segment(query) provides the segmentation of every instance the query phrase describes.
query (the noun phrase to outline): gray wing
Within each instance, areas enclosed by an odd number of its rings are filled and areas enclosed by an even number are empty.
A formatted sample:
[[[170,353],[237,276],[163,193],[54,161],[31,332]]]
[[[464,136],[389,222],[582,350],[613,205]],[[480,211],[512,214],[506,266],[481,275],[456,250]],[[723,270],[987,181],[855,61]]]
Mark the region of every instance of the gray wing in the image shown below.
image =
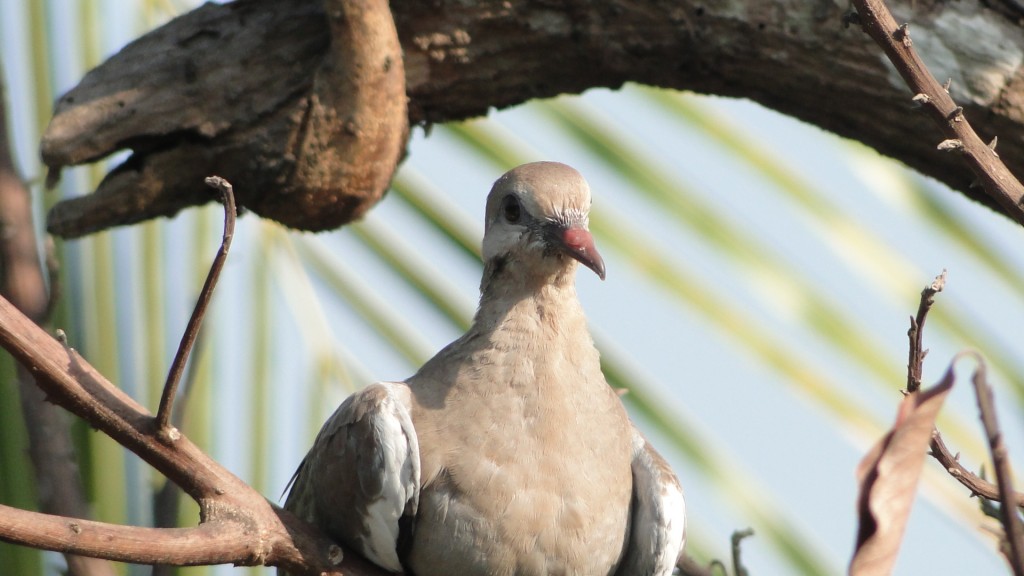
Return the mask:
[[[410,391],[403,383],[376,383],[347,398],[325,424],[293,477],[285,508],[320,528],[333,539],[354,549],[379,566],[398,573],[402,569],[398,553],[400,523],[415,518],[420,494],[420,459],[417,439],[410,415]]]
[[[626,552],[616,574],[620,576],[634,575],[665,576],[671,575],[685,543],[685,507],[682,489],[677,478],[664,458],[652,447],[638,430],[633,427],[633,459],[632,464],[633,492],[629,540]]]

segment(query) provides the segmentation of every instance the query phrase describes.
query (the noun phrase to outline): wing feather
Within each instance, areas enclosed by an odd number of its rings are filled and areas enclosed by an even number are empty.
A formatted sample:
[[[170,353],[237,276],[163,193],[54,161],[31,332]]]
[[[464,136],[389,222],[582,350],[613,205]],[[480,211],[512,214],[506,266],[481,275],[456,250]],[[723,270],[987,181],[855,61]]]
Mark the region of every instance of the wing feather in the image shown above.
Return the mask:
[[[398,541],[403,527],[417,512],[420,488],[420,463],[418,442],[410,414],[410,391],[403,383],[376,383],[347,398],[324,425],[293,478],[285,508],[319,527],[335,540],[354,549],[376,564],[395,572],[403,570],[398,553]]]
[[[633,491],[630,534],[627,550],[616,574],[622,576],[631,575],[670,576],[685,543],[685,505],[681,485],[666,461],[647,441],[634,426],[633,431]]]

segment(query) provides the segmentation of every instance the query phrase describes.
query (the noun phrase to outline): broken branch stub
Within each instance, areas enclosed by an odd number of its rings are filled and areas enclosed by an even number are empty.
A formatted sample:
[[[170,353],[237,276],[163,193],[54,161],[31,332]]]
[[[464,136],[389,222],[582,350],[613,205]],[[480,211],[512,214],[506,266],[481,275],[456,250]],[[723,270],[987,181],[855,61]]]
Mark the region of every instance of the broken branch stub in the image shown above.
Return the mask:
[[[387,1],[357,2],[334,0],[288,8],[273,0],[256,0],[221,5],[207,4],[136,40],[84,77],[79,85],[59,99],[40,146],[44,161],[55,175],[65,166],[94,161],[126,147],[133,150],[132,157],[105,177],[94,193],[58,203],[49,213],[47,227],[52,233],[70,238],[175,213],[210,200],[202,178],[211,173],[222,174],[240,190],[239,204],[264,217],[304,230],[330,230],[361,216],[382,197],[405,150],[408,134],[405,78],[401,48]]]

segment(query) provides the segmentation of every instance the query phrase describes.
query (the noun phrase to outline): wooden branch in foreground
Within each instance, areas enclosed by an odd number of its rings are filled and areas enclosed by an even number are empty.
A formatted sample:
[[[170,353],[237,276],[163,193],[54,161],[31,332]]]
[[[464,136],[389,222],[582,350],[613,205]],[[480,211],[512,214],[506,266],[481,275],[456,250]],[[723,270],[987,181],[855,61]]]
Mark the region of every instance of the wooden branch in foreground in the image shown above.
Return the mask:
[[[972,379],[976,393],[982,422],[989,445],[999,491],[1000,511],[1000,519],[1005,531],[1006,546],[1003,551],[1016,576],[1024,576],[1024,527],[1013,501],[1015,496],[1012,480],[1012,467],[999,425],[995,410],[994,396],[991,387],[987,382],[985,365],[979,355],[978,366]]]
[[[118,525],[27,511],[0,505],[0,539],[33,547],[80,555],[101,556],[111,560],[144,564],[196,565],[201,564],[238,563],[239,559],[260,557],[254,525],[247,529],[243,522],[224,521],[206,522],[195,528],[150,528]]]
[[[195,528],[155,529],[119,526],[29,512],[0,506],[0,539],[27,546],[136,563],[146,563],[266,565],[280,566],[293,572],[334,576],[379,576],[384,573],[352,554],[342,555],[337,545],[291,514],[275,506],[181,435],[171,442],[158,440],[154,417],[92,367],[72,348],[67,348],[18,311],[8,300],[0,298],[0,344],[30,371],[51,402],[60,405],[131,450],[177,484],[200,504],[202,524]],[[142,543],[128,553],[121,551],[120,541],[130,546],[135,541]],[[211,547],[197,544],[214,538],[219,544]]]
[[[1000,520],[1004,529],[1005,545],[1002,550],[1016,576],[1024,576],[1024,529],[1017,509],[1024,505],[1024,494],[1013,491],[1011,466],[995,413],[992,391],[987,381],[984,359],[979,353],[969,351],[958,353],[957,358],[966,354],[975,357],[977,365],[972,379],[978,401],[983,426],[990,448],[991,456],[996,469],[997,483],[993,484],[983,480],[964,468],[946,447],[938,430],[933,427],[929,453],[942,464],[949,474],[971,490],[973,495],[981,496],[994,502],[1000,502]],[[908,372],[908,384],[907,395],[917,393],[923,366],[923,361],[927,351],[923,347],[923,327],[929,311],[934,303],[934,296],[943,289],[946,278],[945,269],[921,294],[917,316],[911,318]]]
[[[921,106],[936,123],[946,139],[937,145],[939,150],[962,153],[968,164],[987,194],[997,202],[1009,216],[1019,223],[1024,224],[1024,186],[1009,170],[995,151],[995,138],[989,146],[983,142],[964,116],[962,107],[957,106],[948,93],[948,88],[939,84],[915,51],[907,23],[899,26],[883,0],[853,0],[862,27],[883,50],[914,94],[913,101]]]

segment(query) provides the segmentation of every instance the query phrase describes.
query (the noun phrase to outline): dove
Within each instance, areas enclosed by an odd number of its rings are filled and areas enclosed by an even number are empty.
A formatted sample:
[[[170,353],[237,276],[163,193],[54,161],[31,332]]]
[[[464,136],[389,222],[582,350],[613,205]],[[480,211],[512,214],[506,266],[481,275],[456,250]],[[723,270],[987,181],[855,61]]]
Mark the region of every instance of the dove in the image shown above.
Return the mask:
[[[685,542],[684,500],[679,481],[667,463],[631,422],[617,393],[606,382],[574,283],[580,264],[605,279],[605,265],[589,230],[590,187],[578,171],[560,162],[535,162],[514,168],[496,180],[487,198],[479,306],[469,331],[436,354],[405,382],[377,382],[348,397],[326,422],[294,475],[285,507],[383,569],[418,576],[533,575],[670,575]]]

